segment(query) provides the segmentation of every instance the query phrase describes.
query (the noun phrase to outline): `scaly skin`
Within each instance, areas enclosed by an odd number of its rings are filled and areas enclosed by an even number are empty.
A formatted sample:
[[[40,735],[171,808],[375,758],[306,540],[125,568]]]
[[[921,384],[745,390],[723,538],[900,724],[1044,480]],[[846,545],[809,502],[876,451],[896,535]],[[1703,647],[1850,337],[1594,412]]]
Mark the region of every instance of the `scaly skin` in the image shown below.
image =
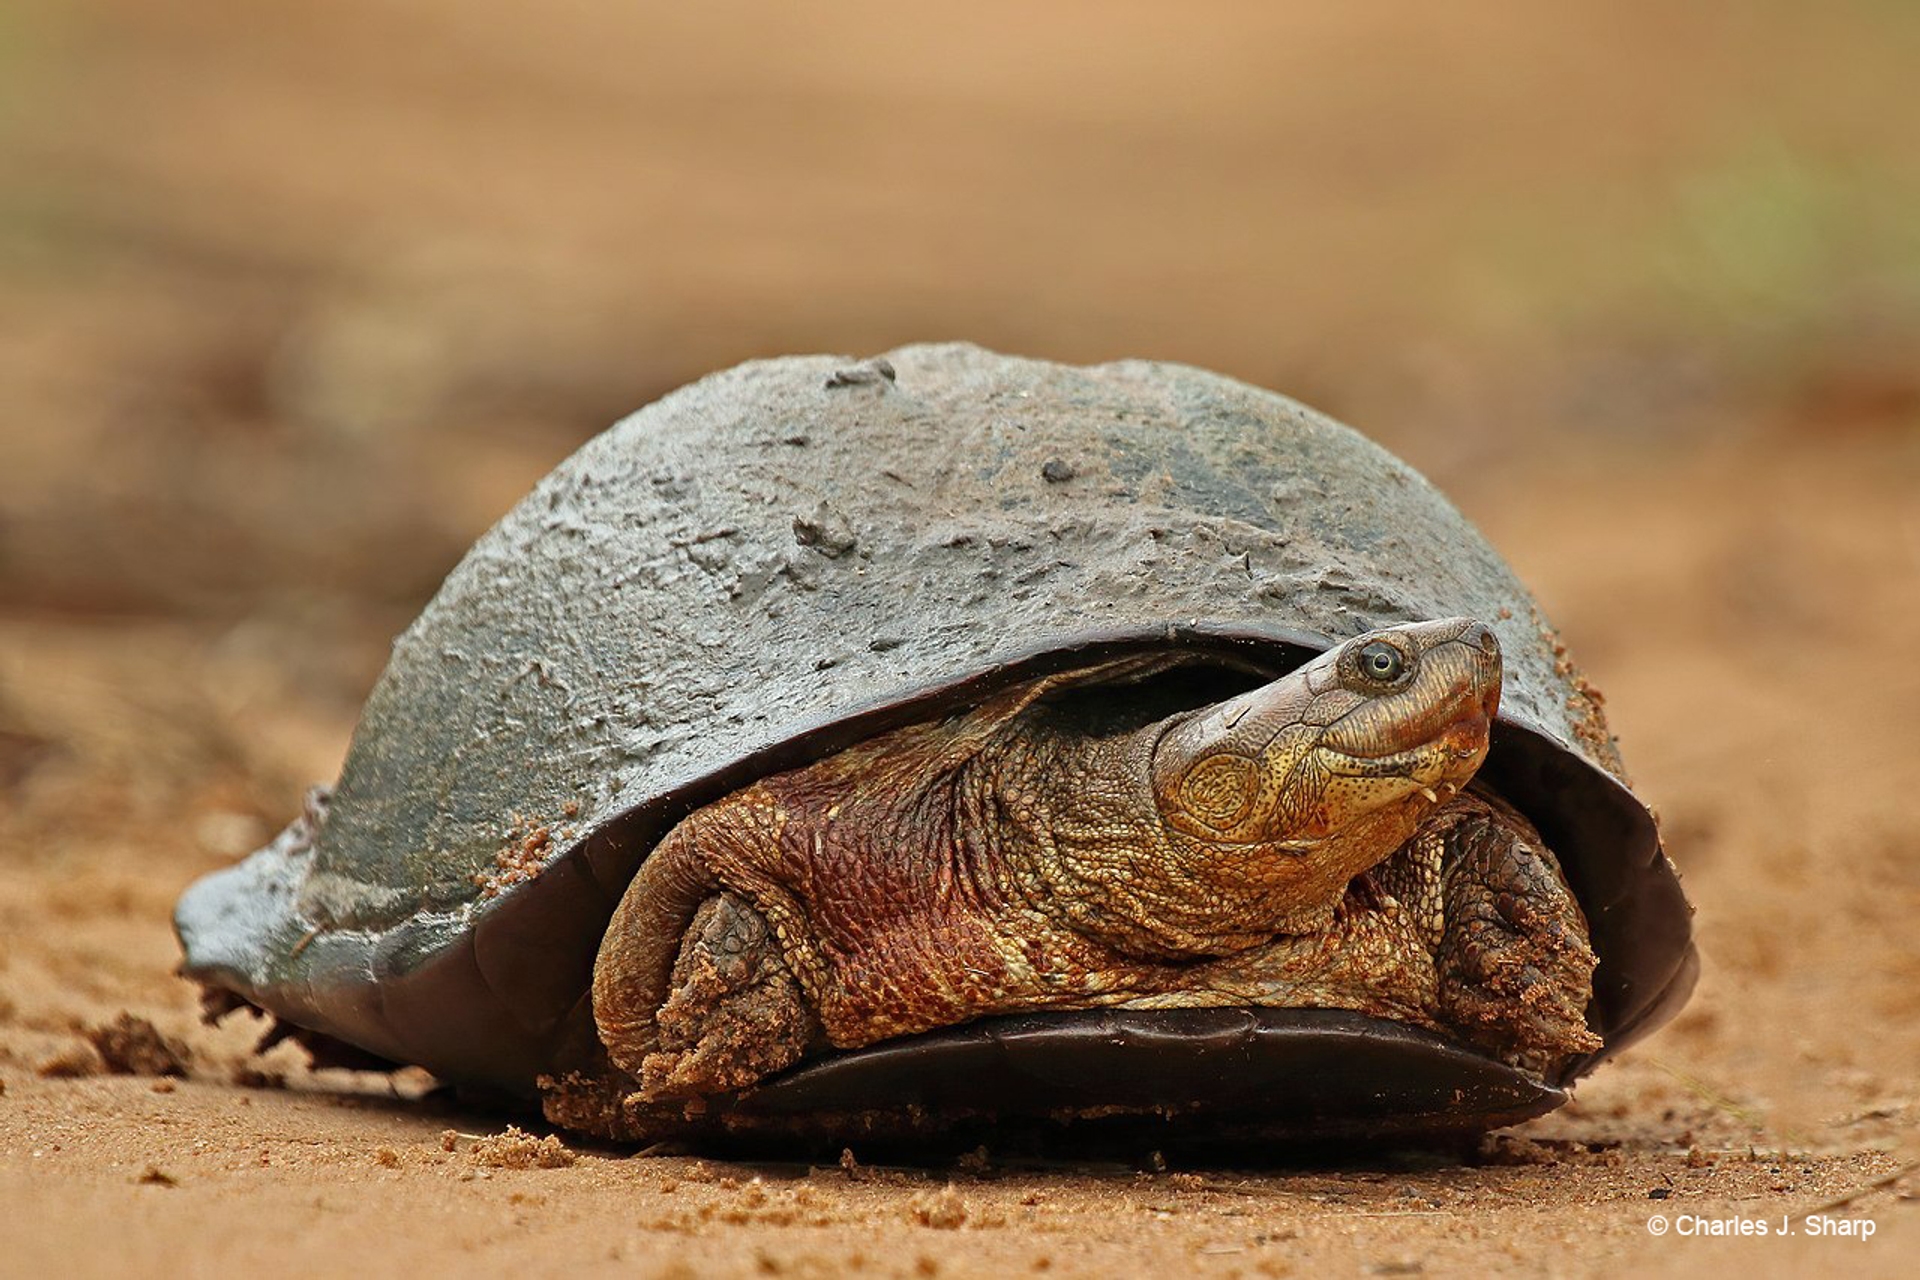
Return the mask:
[[[639,1082],[635,1103],[657,1104],[737,1091],[822,1049],[847,1049],[989,1015],[1047,1008],[1251,1005],[1349,1008],[1450,1033],[1533,1071],[1598,1045],[1582,1020],[1594,962],[1579,911],[1537,833],[1498,799],[1460,792],[1484,758],[1499,688],[1498,645],[1480,624],[1453,620],[1371,632],[1264,688],[1131,731],[1100,736],[1048,698],[1069,687],[1149,675],[1166,662],[1132,660],[1023,686],[955,720],[894,731],[809,767],[768,778],[689,816],[649,855],[618,908],[595,967],[594,1015],[612,1063]],[[1364,668],[1385,644],[1406,670],[1387,680]]]

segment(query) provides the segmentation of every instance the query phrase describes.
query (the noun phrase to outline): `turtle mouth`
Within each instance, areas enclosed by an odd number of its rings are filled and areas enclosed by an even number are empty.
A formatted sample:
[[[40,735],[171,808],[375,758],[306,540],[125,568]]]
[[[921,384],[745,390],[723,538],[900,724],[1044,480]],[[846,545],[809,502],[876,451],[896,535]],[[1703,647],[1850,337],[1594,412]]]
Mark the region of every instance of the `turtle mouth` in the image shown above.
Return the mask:
[[[1484,760],[1489,748],[1493,712],[1484,701],[1458,711],[1436,731],[1411,747],[1388,746],[1370,749],[1371,744],[1338,745],[1323,740],[1319,746],[1330,772],[1343,777],[1370,778],[1402,777],[1417,785],[1434,785],[1445,782],[1463,785]]]
[[[1362,704],[1331,722],[1323,732],[1319,749],[1345,763],[1339,771],[1355,776],[1382,777],[1396,773],[1417,774],[1423,764],[1435,760],[1474,761],[1474,768],[1487,753],[1500,698],[1500,682],[1496,671],[1491,677],[1477,670],[1464,674],[1427,705],[1417,706],[1383,725],[1378,716],[1378,704]]]

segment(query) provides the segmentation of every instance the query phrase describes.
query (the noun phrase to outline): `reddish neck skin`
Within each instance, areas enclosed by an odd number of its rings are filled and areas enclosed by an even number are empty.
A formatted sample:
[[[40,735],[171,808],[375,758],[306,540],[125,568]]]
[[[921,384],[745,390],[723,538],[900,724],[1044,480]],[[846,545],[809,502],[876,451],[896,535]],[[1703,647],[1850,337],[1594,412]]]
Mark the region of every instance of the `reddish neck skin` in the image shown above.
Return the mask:
[[[1484,753],[1491,702],[1497,697],[1497,659],[1448,637],[1430,638],[1418,655],[1426,683],[1391,694],[1355,692],[1338,681],[1338,653],[1240,698],[1110,738],[1093,738],[1040,708],[1002,722],[940,768],[930,765],[951,734],[948,726],[917,726],[753,788],[783,815],[774,866],[744,840],[721,880],[792,904],[795,936],[816,938],[829,970],[938,963],[938,955],[965,954],[972,969],[1036,936],[1051,938],[1084,965],[1182,962],[1233,954],[1286,934],[1327,928],[1349,881],[1396,850],[1437,803],[1466,782]],[[1240,820],[1213,837],[1182,808],[1183,778],[1224,748],[1241,753],[1250,797]],[[702,845],[734,843],[713,832]],[[1224,734],[1211,721],[1233,720]]]

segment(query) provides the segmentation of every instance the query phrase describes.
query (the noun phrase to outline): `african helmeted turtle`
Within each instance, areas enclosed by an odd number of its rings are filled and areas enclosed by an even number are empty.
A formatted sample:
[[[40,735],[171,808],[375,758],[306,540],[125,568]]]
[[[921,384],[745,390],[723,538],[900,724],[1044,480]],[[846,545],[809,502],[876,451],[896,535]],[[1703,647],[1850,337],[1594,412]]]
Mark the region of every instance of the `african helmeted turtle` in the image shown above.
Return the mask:
[[[542,1101],[556,1122],[627,1139],[708,1130],[899,1133],[985,1119],[1104,1123],[1118,1118],[1297,1136],[1473,1131],[1550,1109],[1571,1080],[1678,1009],[1694,979],[1689,912],[1646,807],[1628,790],[1599,702],[1506,564],[1430,484],[1361,436],[1284,398],[1191,368],[1138,362],[1074,368],[937,345],[862,364],[805,357],[747,364],[676,392],[586,444],[476,545],[393,650],[333,791],[262,852],[191,887],[175,914],[189,973],[216,993],[215,1007],[255,1004],[321,1047],[339,1043],[473,1087]]]

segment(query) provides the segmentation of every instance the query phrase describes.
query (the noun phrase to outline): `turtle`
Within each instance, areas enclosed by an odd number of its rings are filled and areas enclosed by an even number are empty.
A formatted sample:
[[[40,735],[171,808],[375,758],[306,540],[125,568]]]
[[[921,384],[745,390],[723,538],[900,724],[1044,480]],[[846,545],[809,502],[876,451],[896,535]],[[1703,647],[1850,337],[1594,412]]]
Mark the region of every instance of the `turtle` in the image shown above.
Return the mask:
[[[1649,809],[1633,794],[1595,691],[1507,564],[1430,483],[1362,435],[1291,400],[1197,368],[1138,360],[1077,368],[945,343],[872,358],[797,357],[751,362],[674,392],[585,444],[475,545],[396,646],[357,726],[340,779],[264,850],[189,887],[174,913],[187,975],[203,985],[210,1017],[252,1005],[327,1061],[419,1065],[465,1091],[543,1108],[552,1122],[605,1137],[924,1135],[980,1125],[1092,1130],[1119,1125],[1285,1139],[1474,1133],[1551,1110],[1580,1076],[1678,1011],[1698,974],[1688,906]]]

